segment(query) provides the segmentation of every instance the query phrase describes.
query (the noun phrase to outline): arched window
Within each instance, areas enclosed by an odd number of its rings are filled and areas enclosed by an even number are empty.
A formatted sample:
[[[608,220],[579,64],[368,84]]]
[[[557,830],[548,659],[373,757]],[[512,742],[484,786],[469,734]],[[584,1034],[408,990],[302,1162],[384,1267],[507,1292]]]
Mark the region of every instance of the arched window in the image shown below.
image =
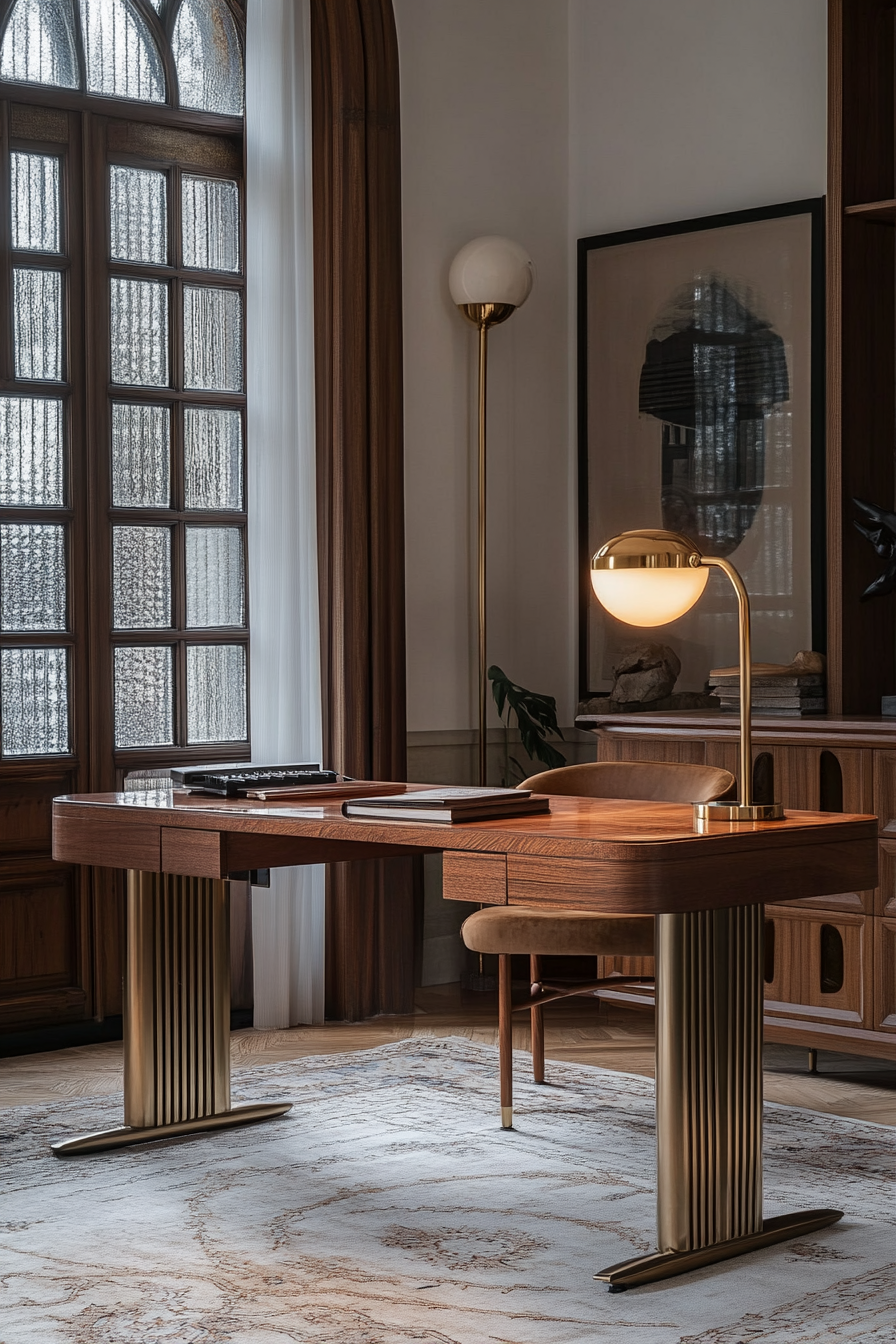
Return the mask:
[[[163,104],[224,115],[242,116],[244,88],[242,46],[237,20],[226,0],[151,0],[144,9],[145,0],[15,0],[7,6],[0,56],[0,80],[74,89],[104,96]]]
[[[125,773],[195,759],[248,757],[244,390],[243,11],[230,0],[0,0],[0,302],[5,314],[0,326],[0,837],[22,829],[3,812],[5,798],[32,798],[37,839],[17,845],[17,879],[43,883],[44,912],[82,948],[92,918],[80,875],[52,868],[47,846],[49,801],[57,793],[118,788]],[[89,966],[58,969],[57,984],[90,984]],[[3,939],[4,849],[0,838],[0,935]],[[96,1011],[87,988],[83,1014]]]

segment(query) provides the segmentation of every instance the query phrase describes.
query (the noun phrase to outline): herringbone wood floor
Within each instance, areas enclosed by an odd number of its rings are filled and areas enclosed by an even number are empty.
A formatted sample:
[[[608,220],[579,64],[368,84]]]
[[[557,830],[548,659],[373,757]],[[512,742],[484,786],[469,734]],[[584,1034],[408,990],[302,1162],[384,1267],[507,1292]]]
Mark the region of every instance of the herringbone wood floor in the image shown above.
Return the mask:
[[[494,994],[463,993],[456,984],[419,990],[415,1014],[401,1017],[383,1017],[356,1024],[339,1024],[278,1030],[239,1030],[232,1034],[233,1068],[318,1054],[365,1049],[392,1041],[426,1035],[462,1035],[477,1041],[496,1043],[496,1006]],[[765,1096],[770,1101],[896,1126],[896,1063],[820,1051],[817,1074],[809,1075],[807,1051],[789,1046],[765,1046]],[[595,1065],[619,1071],[653,1076],[653,1013],[573,998],[546,1008],[546,1058]],[[33,1104],[63,1097],[111,1094],[121,1089],[122,1048],[120,1041],[0,1060],[0,1106]],[[514,1048],[529,1049],[528,1014],[521,1014],[514,1032]]]

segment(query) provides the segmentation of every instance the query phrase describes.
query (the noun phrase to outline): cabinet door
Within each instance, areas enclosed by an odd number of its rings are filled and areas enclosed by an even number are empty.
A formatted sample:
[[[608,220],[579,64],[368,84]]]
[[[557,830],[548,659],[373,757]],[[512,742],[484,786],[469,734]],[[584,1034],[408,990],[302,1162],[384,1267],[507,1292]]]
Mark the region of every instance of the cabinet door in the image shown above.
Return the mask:
[[[881,838],[879,855],[880,881],[875,896],[874,913],[879,916],[896,917],[896,751],[875,751],[874,756],[874,808],[879,820]]]
[[[873,920],[874,928],[874,1029],[896,1035],[896,918],[877,918]]]
[[[774,760],[776,794],[786,808],[862,814],[871,814],[874,804],[873,779],[873,753],[867,750],[832,747],[777,746],[771,749]],[[804,909],[840,910],[857,914],[872,914],[875,908],[875,891],[854,891],[805,899],[797,903]]]
[[[859,1027],[872,1025],[873,1010],[871,990],[873,917],[830,910],[824,913],[787,906],[766,907],[766,964],[765,1015]]]
[[[696,764],[703,764],[705,759],[705,746],[703,740],[674,740],[656,737],[632,737],[610,734],[602,734],[599,740],[598,760],[651,761]]]
[[[874,781],[874,810],[878,816],[882,833],[891,833],[896,840],[896,751],[875,751],[873,771]]]
[[[879,843],[879,873],[880,883],[875,893],[876,899],[874,913],[879,916],[896,918],[896,836],[892,839],[882,839]]]

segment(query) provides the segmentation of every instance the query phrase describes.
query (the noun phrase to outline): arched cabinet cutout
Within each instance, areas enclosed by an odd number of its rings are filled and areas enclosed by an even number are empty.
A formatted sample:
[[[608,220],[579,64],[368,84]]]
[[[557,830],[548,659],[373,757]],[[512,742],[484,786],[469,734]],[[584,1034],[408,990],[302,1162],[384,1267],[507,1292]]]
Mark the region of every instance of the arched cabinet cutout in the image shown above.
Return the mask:
[[[834,994],[840,992],[844,983],[844,948],[842,934],[833,924],[822,924],[820,931],[819,986],[821,994]]]
[[[775,799],[774,766],[774,758],[771,752],[763,752],[757,755],[753,763],[753,798],[756,803],[772,803]]]
[[[819,809],[824,812],[840,813],[844,811],[843,802],[843,777],[840,761],[834,753],[828,750],[823,750],[820,755],[819,764]]]
[[[775,921],[770,919],[764,922],[764,934],[763,955],[764,965],[763,976],[765,984],[770,984],[774,981],[775,973]]]

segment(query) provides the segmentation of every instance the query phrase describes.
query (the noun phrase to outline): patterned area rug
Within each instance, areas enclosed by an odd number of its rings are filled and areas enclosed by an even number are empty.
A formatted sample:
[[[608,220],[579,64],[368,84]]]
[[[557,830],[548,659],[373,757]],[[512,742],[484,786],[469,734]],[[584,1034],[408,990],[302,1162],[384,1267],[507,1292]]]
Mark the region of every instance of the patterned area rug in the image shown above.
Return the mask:
[[[0,1175],[0,1340],[5,1344],[309,1344],[557,1344],[603,1341],[629,1344],[825,1344],[832,1341],[891,1344],[896,1334],[896,1205],[892,1181],[896,1136],[883,1127],[780,1107],[766,1108],[766,1215],[833,1204],[846,1210],[842,1223],[817,1234],[664,1283],[613,1295],[591,1278],[594,1270],[652,1247],[654,1219],[653,1086],[649,1080],[595,1068],[549,1063],[550,1087],[526,1082],[527,1056],[517,1058],[516,1132],[498,1128],[496,1049],[449,1038],[402,1042],[366,1051],[256,1067],[236,1076],[235,1102],[293,1097],[296,1108],[279,1121],[62,1161],[47,1149],[47,1139],[119,1123],[120,1098],[98,1098],[10,1110],[0,1115],[3,1166]]]

